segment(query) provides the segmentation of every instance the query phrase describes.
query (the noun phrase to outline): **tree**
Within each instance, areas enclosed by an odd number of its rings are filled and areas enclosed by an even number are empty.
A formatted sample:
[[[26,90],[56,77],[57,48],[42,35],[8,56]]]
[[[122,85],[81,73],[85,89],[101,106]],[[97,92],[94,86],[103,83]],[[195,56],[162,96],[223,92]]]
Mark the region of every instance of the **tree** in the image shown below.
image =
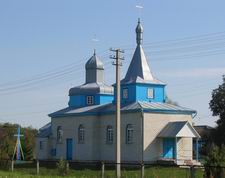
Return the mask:
[[[211,111],[213,112],[213,116],[218,116],[219,118],[217,121],[217,126],[214,131],[213,134],[213,139],[216,144],[220,146],[223,144],[225,144],[225,107],[225,75],[223,75],[223,83],[217,88],[213,90],[212,94],[212,98],[209,104],[210,106]]]
[[[220,147],[212,145],[204,164],[205,168],[205,177],[208,178],[224,178],[225,176],[225,172],[223,168],[220,168],[225,166],[225,147],[223,146]]]
[[[22,146],[24,153],[25,160],[30,160],[34,159],[35,145],[35,137],[37,133],[37,130],[32,128],[33,127],[28,127],[26,128],[22,128],[21,131],[23,133],[24,137],[22,137],[21,142],[22,142]]]
[[[178,102],[174,101],[171,99],[166,95],[165,99],[165,103],[171,104],[177,106],[179,106]]]
[[[7,123],[3,124],[0,124],[0,160],[11,160],[12,158],[17,138],[14,136],[17,132],[18,125],[14,124]],[[26,160],[30,160],[34,158],[35,140],[35,135],[37,134],[37,130],[30,127],[26,128],[27,132],[25,133],[25,128],[21,128],[21,134],[25,135],[25,136],[26,137],[21,137],[21,142],[23,149],[24,153],[25,151]]]

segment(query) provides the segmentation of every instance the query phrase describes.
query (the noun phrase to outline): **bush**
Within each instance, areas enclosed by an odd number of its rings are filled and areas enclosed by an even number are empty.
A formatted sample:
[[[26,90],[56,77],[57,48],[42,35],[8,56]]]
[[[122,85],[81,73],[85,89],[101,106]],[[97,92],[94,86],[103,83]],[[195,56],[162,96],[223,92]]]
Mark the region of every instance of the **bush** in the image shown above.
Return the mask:
[[[57,169],[60,176],[64,176],[68,174],[69,170],[68,162],[65,160],[61,158],[57,164]]]
[[[0,169],[8,170],[10,168],[11,164],[11,160],[0,160]]]
[[[208,155],[206,159],[205,165],[205,177],[208,178],[224,178],[225,176],[225,168],[223,168],[225,165],[225,147],[223,146],[220,147],[216,146],[212,146],[212,148]]]

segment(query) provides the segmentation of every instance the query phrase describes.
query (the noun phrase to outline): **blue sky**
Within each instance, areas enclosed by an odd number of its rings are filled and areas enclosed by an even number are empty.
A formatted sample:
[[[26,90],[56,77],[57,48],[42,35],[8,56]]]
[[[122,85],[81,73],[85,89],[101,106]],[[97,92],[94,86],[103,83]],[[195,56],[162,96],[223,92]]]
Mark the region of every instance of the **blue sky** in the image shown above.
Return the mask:
[[[114,69],[108,56],[112,53],[108,49],[112,47],[122,47],[125,51],[125,60],[122,69],[122,76],[125,75],[135,47],[135,29],[139,15],[144,28],[144,48],[152,71],[155,77],[167,83],[167,94],[172,100],[177,101],[180,105],[198,110],[198,116],[193,120],[197,124],[205,124],[214,125],[216,118],[211,117],[208,103],[210,99],[212,89],[216,88],[222,81],[222,76],[225,72],[225,0],[190,0],[186,1],[174,0],[142,0],[106,1],[102,0],[90,1],[85,0],[81,1],[40,0],[36,1],[24,0],[11,0],[9,1],[0,1],[0,100],[0,122],[8,121],[21,124],[25,126],[30,125],[37,128],[50,121],[47,114],[67,106],[69,88],[84,83],[84,64],[93,52],[93,48],[96,48],[98,54],[105,63],[105,80],[109,85],[115,81]],[[144,7],[140,12],[135,6],[140,4]],[[99,42],[94,42],[92,38],[97,38]]]

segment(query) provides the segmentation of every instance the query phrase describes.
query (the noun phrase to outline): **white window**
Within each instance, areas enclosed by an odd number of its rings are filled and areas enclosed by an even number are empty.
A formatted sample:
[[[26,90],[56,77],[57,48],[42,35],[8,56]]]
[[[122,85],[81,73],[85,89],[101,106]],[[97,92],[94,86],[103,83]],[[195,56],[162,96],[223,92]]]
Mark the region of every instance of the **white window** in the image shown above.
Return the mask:
[[[94,103],[94,97],[92,96],[87,96],[86,100],[87,98],[87,105],[93,105]]]
[[[106,142],[110,144],[113,143],[113,130],[112,126],[108,125],[110,126],[107,126],[106,135]]]
[[[133,143],[133,126],[130,124],[128,124],[126,128],[126,143],[129,144]]]
[[[85,139],[85,129],[83,125],[79,125],[78,132],[78,143],[83,144]]]
[[[58,126],[57,129],[57,142],[60,143],[62,142],[63,135],[63,131],[61,126]]]
[[[154,99],[154,89],[152,88],[148,88],[147,93],[147,97],[152,99],[153,97]]]
[[[123,99],[127,99],[128,97],[128,90],[129,89],[125,88],[123,90],[122,97],[123,95]]]

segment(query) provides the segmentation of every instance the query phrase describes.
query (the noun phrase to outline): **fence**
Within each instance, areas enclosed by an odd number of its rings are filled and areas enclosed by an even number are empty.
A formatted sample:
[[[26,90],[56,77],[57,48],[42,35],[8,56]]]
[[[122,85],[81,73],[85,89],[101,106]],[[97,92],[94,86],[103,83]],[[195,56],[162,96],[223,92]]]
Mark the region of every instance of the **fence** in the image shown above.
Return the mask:
[[[62,165],[59,165],[59,161],[40,161],[22,162],[10,161],[6,160],[4,161],[0,161],[0,169],[10,172],[21,172],[25,174],[34,175],[48,175],[55,176],[59,175],[66,174],[77,177],[94,178],[115,178],[115,164],[107,162],[68,162],[64,161]],[[135,163],[121,163],[121,177],[128,178],[225,178],[225,167],[213,166],[208,166],[204,167],[198,166],[186,166],[180,167],[173,165],[146,164]]]

